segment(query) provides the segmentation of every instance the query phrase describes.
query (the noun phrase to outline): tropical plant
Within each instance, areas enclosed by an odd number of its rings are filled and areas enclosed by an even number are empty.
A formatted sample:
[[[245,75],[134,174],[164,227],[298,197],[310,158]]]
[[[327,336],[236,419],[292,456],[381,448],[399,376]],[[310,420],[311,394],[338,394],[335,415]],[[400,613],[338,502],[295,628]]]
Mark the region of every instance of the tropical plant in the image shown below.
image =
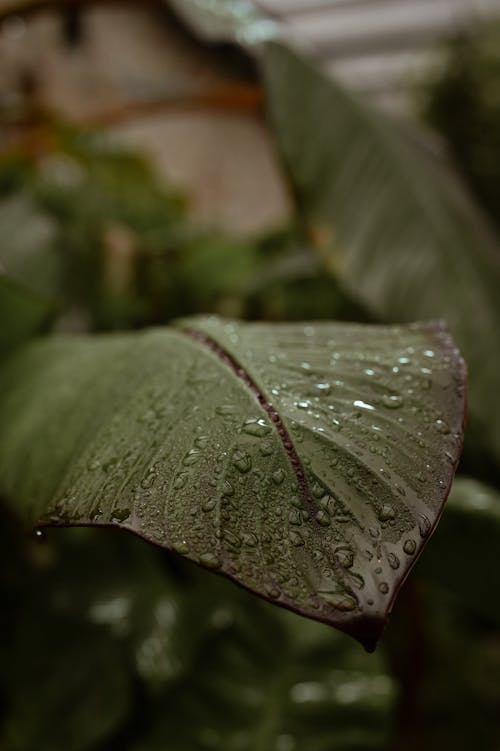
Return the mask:
[[[416,133],[365,106],[300,55],[276,41],[263,41],[261,19],[224,23],[224,34],[254,41],[272,127],[296,201],[295,223],[274,236],[243,242],[193,229],[181,198],[158,187],[142,160],[57,123],[46,123],[48,154],[8,154],[1,165],[0,275],[0,492],[2,497],[0,687],[6,700],[0,739],[6,751],[198,749],[289,751],[495,747],[499,742],[497,679],[500,662],[499,611],[488,576],[498,563],[500,415],[496,392],[499,352],[492,338],[498,323],[499,256],[495,234],[452,169]],[[470,421],[461,474],[451,483],[463,448],[465,365],[446,327],[435,319],[445,319],[469,366]],[[444,516],[414,571],[402,587],[443,512]],[[212,9],[210,32],[221,26]]]

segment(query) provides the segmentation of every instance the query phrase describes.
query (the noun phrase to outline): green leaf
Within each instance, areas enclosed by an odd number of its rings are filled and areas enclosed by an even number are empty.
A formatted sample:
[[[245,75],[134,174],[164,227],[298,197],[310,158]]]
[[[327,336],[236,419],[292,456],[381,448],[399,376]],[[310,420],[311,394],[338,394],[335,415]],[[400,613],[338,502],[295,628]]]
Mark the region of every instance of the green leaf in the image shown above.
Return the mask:
[[[0,356],[4,354],[47,327],[55,312],[56,287],[59,283],[60,264],[54,249],[55,228],[53,224],[45,215],[38,211],[30,199],[21,194],[16,197],[0,201]]]
[[[500,459],[500,402],[497,397],[499,364],[498,348],[491,347],[491,333],[499,329],[500,248],[496,239],[449,166],[442,163],[418,135],[369,108],[299,55],[274,42],[262,47],[262,63],[271,121],[289,174],[293,182],[299,207],[307,218],[328,265],[349,292],[381,319],[396,322],[431,318],[445,318],[469,365],[471,426],[479,443]]]
[[[311,751],[385,748],[390,730],[396,689],[384,663],[384,653],[367,656],[351,640],[323,626],[265,604],[227,582],[144,543],[132,536],[91,529],[51,530],[39,541],[6,540],[5,519],[0,528],[0,594],[3,603],[0,648],[0,688],[7,696],[6,722],[0,735],[3,750],[17,749],[14,738],[22,739],[22,751],[45,749],[52,751],[92,747],[143,749],[232,749],[307,748]],[[23,583],[18,581],[24,547],[29,552]],[[74,681],[83,677],[83,690],[74,702]],[[136,691],[131,703],[129,685],[133,680]],[[125,719],[120,711],[124,701],[129,710]],[[16,700],[23,687],[25,702]]]
[[[58,298],[61,285],[61,259],[55,247],[57,228],[53,220],[39,210],[31,198],[24,194],[20,193],[5,200],[0,203],[0,265],[8,276],[34,293],[52,300]]]
[[[0,273],[0,356],[4,356],[17,346],[45,329],[53,317],[54,309],[47,301],[31,293],[27,290]]]
[[[367,656],[343,635],[334,633],[324,625],[303,619],[254,600],[223,582],[200,572],[194,591],[204,614],[205,634],[191,671],[160,695],[147,734],[132,746],[133,751],[159,751],[168,747],[199,751],[267,751],[273,749],[288,751],[306,748],[310,751],[363,751],[386,748],[390,734],[396,689],[384,663],[383,653]]]
[[[500,567],[500,494],[497,490],[474,479],[457,477],[453,484],[450,496],[439,529],[418,566],[418,572],[426,579],[438,585],[468,608],[488,619],[500,622],[500,605],[496,596],[492,596],[492,576]]]
[[[223,574],[282,605],[347,631],[370,647],[378,637],[399,588],[440,515],[461,449],[464,412],[464,364],[443,327],[433,324],[387,327],[327,323],[278,325],[246,324],[204,318],[181,321],[178,329],[89,337],[60,337],[28,347],[12,359],[0,375],[0,491],[30,523],[119,525]]]

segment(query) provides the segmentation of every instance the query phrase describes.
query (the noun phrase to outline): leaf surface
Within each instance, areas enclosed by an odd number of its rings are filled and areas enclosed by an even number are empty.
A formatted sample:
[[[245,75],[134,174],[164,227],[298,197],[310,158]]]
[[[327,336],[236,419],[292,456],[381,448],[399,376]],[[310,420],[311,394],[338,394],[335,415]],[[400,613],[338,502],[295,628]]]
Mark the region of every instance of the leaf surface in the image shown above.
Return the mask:
[[[413,133],[405,126],[365,105],[303,57],[278,43],[268,43],[260,50],[270,119],[301,209],[329,268],[352,295],[363,303],[381,320],[398,322],[418,319],[445,318],[469,366],[471,426],[478,443],[500,458],[500,402],[497,397],[500,358],[486,333],[497,331],[500,325],[498,290],[500,286],[500,244],[448,163],[436,156],[420,134]]]
[[[181,320],[178,328],[91,337],[58,337],[28,346],[8,363],[0,376],[0,491],[30,523],[119,525],[225,575],[253,591],[301,613],[337,626],[371,647],[380,634],[394,597],[441,513],[461,449],[464,414],[464,362],[443,327],[431,323],[389,328],[348,324],[243,324],[211,318]]]

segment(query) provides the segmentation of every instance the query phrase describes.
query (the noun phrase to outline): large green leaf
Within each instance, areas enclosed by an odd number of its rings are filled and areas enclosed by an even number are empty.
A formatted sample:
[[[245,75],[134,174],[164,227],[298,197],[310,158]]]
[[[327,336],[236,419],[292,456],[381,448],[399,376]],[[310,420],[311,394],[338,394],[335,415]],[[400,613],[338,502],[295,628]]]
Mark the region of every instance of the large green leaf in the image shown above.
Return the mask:
[[[417,136],[379,112],[371,110],[302,57],[278,43],[268,43],[261,51],[270,117],[301,208],[307,218],[329,266],[350,292],[382,319],[396,322],[437,317],[445,318],[469,365],[471,424],[479,443],[500,458],[500,403],[497,396],[500,351],[491,344],[491,333],[499,330],[500,247],[453,172]]]
[[[387,670],[383,653],[367,656],[345,637],[324,626],[252,600],[246,593],[237,591],[226,583],[204,575],[197,583],[198,606],[204,608],[205,634],[191,671],[160,695],[148,730],[138,742],[132,745],[133,751],[162,751],[167,747],[187,751],[270,751],[298,751],[303,748],[312,751],[363,751],[386,748],[392,727],[396,687]]]
[[[141,542],[133,536],[88,529],[50,530],[41,543],[8,538],[4,518],[0,533],[0,594],[3,602],[0,647],[0,689],[6,697],[5,723],[0,729],[0,744],[5,751],[89,749],[234,749],[307,748],[311,751],[384,749],[391,729],[396,689],[384,663],[384,653],[367,656],[349,639],[324,626],[265,604],[225,581]]]
[[[334,624],[370,646],[378,638],[399,587],[439,517],[461,449],[464,414],[464,367],[445,329],[430,323],[395,328],[324,323],[271,325],[225,322],[213,317],[181,321],[178,329],[92,337],[58,337],[30,346],[14,357],[0,375],[0,490],[31,523],[120,525],[228,576],[249,589],[311,617]]]

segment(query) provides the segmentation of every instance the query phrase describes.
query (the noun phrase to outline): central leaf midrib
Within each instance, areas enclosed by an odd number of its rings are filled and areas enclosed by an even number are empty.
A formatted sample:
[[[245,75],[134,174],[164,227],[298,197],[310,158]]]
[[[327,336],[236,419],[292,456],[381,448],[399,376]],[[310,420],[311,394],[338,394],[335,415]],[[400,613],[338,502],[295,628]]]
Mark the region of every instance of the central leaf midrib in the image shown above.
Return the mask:
[[[230,369],[239,380],[243,382],[270,418],[284,450],[287,455],[294,474],[296,478],[301,497],[306,507],[313,513],[317,510],[316,505],[311,493],[305,474],[303,464],[293,443],[290,434],[277,409],[246,370],[231,353],[226,350],[215,340],[206,334],[194,329],[186,327],[181,329],[182,332],[210,350],[225,365]]]

